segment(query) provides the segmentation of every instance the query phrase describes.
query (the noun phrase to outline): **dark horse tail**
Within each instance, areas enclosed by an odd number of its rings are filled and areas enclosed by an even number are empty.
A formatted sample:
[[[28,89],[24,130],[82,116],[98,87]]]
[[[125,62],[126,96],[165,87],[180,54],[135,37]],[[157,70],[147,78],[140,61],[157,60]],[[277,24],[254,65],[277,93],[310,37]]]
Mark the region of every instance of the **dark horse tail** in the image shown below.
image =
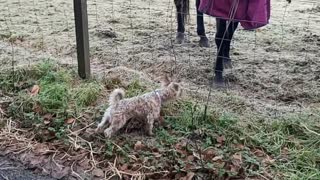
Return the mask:
[[[184,18],[186,21],[188,19],[189,11],[189,0],[181,0],[183,1],[182,6],[182,10]]]
[[[191,0],[174,0],[176,7],[181,7],[178,9],[178,13],[181,13],[183,16],[184,20],[187,20],[188,19],[189,11],[189,1]]]

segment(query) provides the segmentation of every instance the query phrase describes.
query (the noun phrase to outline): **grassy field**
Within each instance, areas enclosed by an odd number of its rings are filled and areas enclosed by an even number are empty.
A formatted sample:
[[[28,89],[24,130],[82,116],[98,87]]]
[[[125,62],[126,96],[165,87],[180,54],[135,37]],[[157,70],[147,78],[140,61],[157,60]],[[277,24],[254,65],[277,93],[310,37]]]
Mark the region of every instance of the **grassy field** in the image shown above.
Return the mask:
[[[74,66],[58,65],[52,60],[48,59],[36,65],[18,69],[14,72],[2,72],[0,76],[1,94],[1,115],[1,150],[10,153],[23,149],[14,156],[35,154],[31,165],[46,167],[48,162],[44,161],[43,157],[54,159],[59,166],[53,166],[49,173],[54,177],[65,177],[100,178],[114,176],[120,176],[125,179],[132,178],[170,178],[226,179],[235,178],[246,179],[320,179],[320,142],[319,137],[320,111],[294,113],[283,116],[268,117],[251,114],[243,114],[235,112],[220,111],[212,105],[205,106],[196,99],[185,97],[176,102],[168,104],[161,110],[165,122],[157,124],[154,137],[147,136],[140,130],[144,123],[133,120],[112,139],[105,139],[102,135],[94,134],[93,130],[100,119],[106,107],[107,96],[111,90],[117,87],[125,88],[128,97],[138,95],[157,87],[157,84],[146,84],[134,78],[126,82],[120,79],[102,77],[89,80],[82,80],[78,78]],[[235,105],[238,99],[222,96],[227,101],[232,101]],[[61,176],[61,171],[53,168],[65,167]],[[26,142],[31,148],[22,149]],[[20,138],[14,141],[14,136],[20,136],[27,139]],[[8,132],[15,135],[8,136]]]
[[[320,179],[320,75],[320,25],[320,3],[316,0],[294,0],[289,6],[286,0],[271,1],[272,7],[270,24],[256,31],[247,31],[240,27],[236,32],[232,43],[231,54],[233,68],[226,71],[225,76],[231,86],[224,90],[210,89],[216,52],[214,39],[216,26],[214,18],[205,15],[205,28],[211,45],[210,49],[197,46],[199,38],[196,33],[195,0],[190,1],[190,18],[186,26],[186,41],[182,44],[174,44],[176,25],[175,8],[172,0],[124,0],[110,1],[94,0],[88,1],[88,10],[91,70],[93,78],[89,80],[81,80],[77,74],[76,46],[73,7],[72,1],[26,0],[0,0],[0,154],[19,161],[34,172],[47,174],[55,178],[76,179],[103,179],[121,177],[125,179],[289,179]],[[155,80],[160,74],[169,72],[181,81],[184,88],[184,94],[182,98],[163,107],[162,112],[163,121],[157,123],[154,136],[149,137],[142,131],[143,123],[138,120],[133,120],[112,139],[106,139],[101,135],[93,132],[107,107],[107,97],[112,90],[118,87],[125,88],[127,98],[153,90],[159,86]]]

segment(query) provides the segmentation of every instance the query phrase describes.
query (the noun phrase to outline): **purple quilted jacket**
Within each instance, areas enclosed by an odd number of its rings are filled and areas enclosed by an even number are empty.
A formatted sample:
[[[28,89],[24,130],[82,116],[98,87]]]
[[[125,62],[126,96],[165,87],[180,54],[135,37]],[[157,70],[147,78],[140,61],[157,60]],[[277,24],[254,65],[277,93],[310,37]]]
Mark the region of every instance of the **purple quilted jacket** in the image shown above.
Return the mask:
[[[247,30],[254,29],[267,25],[269,23],[270,15],[270,0],[201,0],[199,10],[205,14],[219,18],[228,20],[239,21],[242,27]]]

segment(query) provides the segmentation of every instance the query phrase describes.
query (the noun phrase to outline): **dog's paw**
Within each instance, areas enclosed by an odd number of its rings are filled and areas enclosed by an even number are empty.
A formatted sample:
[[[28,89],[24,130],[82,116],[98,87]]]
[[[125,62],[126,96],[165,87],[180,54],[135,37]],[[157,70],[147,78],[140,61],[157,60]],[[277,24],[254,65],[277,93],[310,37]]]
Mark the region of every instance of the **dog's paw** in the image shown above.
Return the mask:
[[[112,133],[111,130],[107,129],[104,131],[105,138],[106,137],[107,138],[111,138]]]

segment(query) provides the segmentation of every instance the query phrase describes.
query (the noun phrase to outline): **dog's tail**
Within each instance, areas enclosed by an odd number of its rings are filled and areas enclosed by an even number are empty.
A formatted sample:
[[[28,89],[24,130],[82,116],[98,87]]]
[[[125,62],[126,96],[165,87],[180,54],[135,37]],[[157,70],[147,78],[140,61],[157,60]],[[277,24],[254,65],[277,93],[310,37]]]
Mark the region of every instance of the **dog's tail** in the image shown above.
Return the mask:
[[[125,94],[125,92],[121,89],[116,89],[110,94],[109,99],[109,106],[115,105],[117,103],[122,99],[124,98]]]

